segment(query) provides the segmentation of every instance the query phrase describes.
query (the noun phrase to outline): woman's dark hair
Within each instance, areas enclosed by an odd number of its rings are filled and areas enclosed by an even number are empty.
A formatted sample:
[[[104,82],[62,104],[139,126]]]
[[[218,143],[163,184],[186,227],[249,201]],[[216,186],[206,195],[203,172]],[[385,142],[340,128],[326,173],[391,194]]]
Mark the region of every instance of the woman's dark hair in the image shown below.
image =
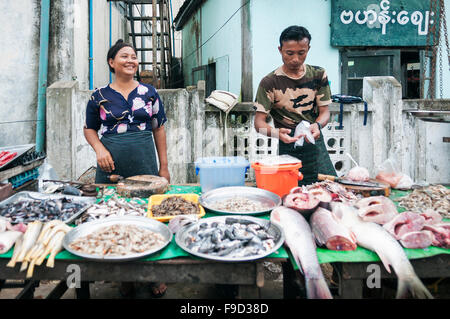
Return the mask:
[[[112,73],[115,73],[114,69],[109,65],[109,61],[110,59],[114,59],[117,54],[119,50],[125,47],[131,47],[136,54],[137,54],[136,49],[130,44],[125,42],[121,39],[120,39],[108,50],[107,57],[107,62],[109,69]]]
[[[309,32],[305,27],[293,25],[286,28],[281,34],[279,39],[280,45],[281,48],[282,46],[282,42],[291,40],[300,41],[305,38],[307,38],[310,44],[311,40],[311,36]]]

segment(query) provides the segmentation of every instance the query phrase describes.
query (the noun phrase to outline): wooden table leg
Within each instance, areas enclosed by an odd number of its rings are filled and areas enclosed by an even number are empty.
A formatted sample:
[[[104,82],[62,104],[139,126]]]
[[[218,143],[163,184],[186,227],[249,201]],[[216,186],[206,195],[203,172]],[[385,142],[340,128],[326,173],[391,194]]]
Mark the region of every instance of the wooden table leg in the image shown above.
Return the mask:
[[[16,296],[16,299],[33,299],[34,297],[35,288],[38,287],[40,282],[39,281],[31,280],[26,280],[25,283],[25,285],[21,292]]]
[[[289,261],[282,263],[283,279],[283,298],[286,299],[294,299],[298,297],[300,292],[298,285],[296,283],[296,275],[292,265]]]
[[[76,295],[77,299],[88,299],[90,298],[89,283],[90,282],[85,281],[81,281],[81,286],[80,288],[76,288]]]
[[[364,280],[358,279],[344,279],[340,284],[340,299],[362,299],[363,295],[363,288]]]
[[[65,281],[60,281],[54,289],[47,295],[46,299],[60,299],[68,289],[67,282]]]
[[[237,299],[259,299],[261,298],[261,294],[260,289],[255,285],[238,285],[238,294],[236,298]]]

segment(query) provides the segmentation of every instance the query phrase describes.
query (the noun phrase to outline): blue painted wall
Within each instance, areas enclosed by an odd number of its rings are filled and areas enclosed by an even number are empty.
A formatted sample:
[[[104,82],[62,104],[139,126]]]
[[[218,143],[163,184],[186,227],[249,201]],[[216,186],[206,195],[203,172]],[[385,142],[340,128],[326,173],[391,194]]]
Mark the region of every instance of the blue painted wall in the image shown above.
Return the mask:
[[[331,17],[331,0],[250,0],[253,65],[253,93],[255,97],[259,82],[267,74],[282,64],[281,56],[278,51],[279,36],[285,27],[292,25],[301,25],[307,28],[312,36],[311,46],[306,63],[320,66],[326,69],[331,86],[332,94],[340,93],[340,60],[338,48],[331,47],[330,43],[331,31],[330,27]],[[192,82],[191,69],[200,65],[216,62],[216,88],[229,91],[239,95],[241,84],[241,12],[236,13],[218,33],[207,42],[196,53],[186,57],[193,52],[203,43],[209,39],[235,12],[242,5],[241,0],[209,0],[204,3],[190,19],[183,29],[183,66],[186,85],[196,85]],[[445,44],[443,44],[443,81],[444,85],[443,98],[450,98],[450,75]],[[446,14],[450,20],[450,0],[445,0]],[[436,91],[439,99],[439,84]],[[196,27],[200,33],[195,35]]]
[[[216,62],[216,89],[226,90],[239,95],[240,91],[241,73],[241,14],[239,10],[222,29],[219,28],[238,10],[241,5],[241,0],[215,0],[205,2],[197,12],[190,19],[183,29],[183,62],[185,82],[186,85],[194,85],[197,83],[192,83],[192,68]],[[197,28],[196,23],[200,23],[201,27],[199,37],[195,35]],[[195,48],[203,44],[205,45],[194,54]],[[218,29],[220,29],[210,40],[208,40]]]
[[[281,56],[278,50],[280,33],[287,27],[291,25],[301,25],[308,29],[312,37],[310,50],[305,63],[320,66],[326,69],[331,86],[332,94],[339,93],[340,89],[339,74],[339,51],[330,46],[330,29],[329,25],[331,17],[331,1],[321,0],[308,1],[306,0],[284,0],[280,1],[264,0],[258,0],[256,1],[251,1],[251,26],[253,41],[253,79],[254,95],[256,95],[257,88],[261,79],[270,72],[282,64]]]

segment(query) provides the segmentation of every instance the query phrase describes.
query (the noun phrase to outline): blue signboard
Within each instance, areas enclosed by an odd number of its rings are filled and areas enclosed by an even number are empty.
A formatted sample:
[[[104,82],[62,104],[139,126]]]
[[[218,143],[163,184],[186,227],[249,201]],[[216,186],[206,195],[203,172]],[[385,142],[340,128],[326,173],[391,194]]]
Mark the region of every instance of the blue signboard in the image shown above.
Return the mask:
[[[436,9],[430,10],[430,0],[333,0],[332,4],[331,23],[331,46],[426,46],[430,26],[438,25],[438,17],[435,13]],[[430,36],[428,41],[432,44],[433,37]]]

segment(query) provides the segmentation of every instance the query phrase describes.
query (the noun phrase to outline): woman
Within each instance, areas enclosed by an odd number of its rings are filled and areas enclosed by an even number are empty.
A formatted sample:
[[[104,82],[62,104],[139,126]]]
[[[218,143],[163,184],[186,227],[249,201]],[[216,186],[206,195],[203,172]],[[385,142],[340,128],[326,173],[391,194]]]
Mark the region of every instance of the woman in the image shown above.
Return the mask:
[[[158,175],[164,177],[170,182],[170,175],[168,169],[165,129],[163,125],[167,120],[161,99],[153,86],[135,81],[134,77],[139,65],[136,50],[128,43],[119,40],[108,50],[107,61],[109,68],[115,75],[114,81],[106,86],[95,90],[87,104],[84,134],[87,141],[95,151],[97,159],[96,183],[111,183],[109,176],[116,173],[124,178],[137,175]],[[164,284],[157,287],[153,287],[152,292],[157,296],[163,294],[166,288]],[[158,155],[159,163],[159,170],[155,152],[155,144]],[[102,138],[97,137],[100,129]]]

